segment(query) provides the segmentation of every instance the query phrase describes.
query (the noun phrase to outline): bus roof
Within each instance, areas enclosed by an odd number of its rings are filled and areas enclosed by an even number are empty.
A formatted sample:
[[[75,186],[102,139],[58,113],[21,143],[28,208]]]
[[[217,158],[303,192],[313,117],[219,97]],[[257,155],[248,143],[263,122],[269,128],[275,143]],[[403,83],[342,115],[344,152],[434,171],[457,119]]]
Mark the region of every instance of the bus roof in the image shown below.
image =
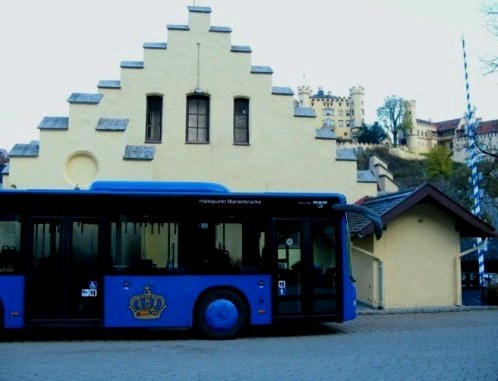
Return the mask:
[[[135,197],[186,196],[208,197],[211,196],[217,198],[221,197],[236,198],[263,198],[267,199],[286,198],[292,198],[335,199],[335,203],[346,204],[346,199],[344,195],[336,192],[284,191],[273,191],[269,192],[261,191],[253,191],[233,192],[228,188],[222,184],[211,182],[167,181],[137,181],[115,180],[100,180],[92,183],[88,190],[81,189],[77,188],[73,189],[55,189],[51,188],[43,189],[4,189],[0,190],[0,196],[29,195],[36,198],[36,195],[51,195],[68,196],[77,195],[81,196],[118,195]]]
[[[97,181],[92,183],[89,189],[90,191],[105,192],[121,192],[162,193],[230,193],[229,189],[223,185],[217,183],[207,182],[156,181]]]

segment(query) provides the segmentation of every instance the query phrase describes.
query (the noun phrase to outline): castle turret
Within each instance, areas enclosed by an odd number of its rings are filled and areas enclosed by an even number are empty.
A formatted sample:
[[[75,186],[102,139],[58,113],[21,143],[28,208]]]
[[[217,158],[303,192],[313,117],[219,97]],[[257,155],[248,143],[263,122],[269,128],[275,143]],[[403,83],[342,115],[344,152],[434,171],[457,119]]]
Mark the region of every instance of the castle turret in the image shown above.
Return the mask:
[[[364,111],[364,87],[360,86],[356,87],[350,87],[350,103],[351,123],[351,127],[360,127],[365,120]]]
[[[309,86],[299,86],[298,88],[299,106],[304,107],[310,107],[311,105],[310,99],[312,94],[312,88]]]
[[[406,143],[408,148],[410,152],[416,152],[418,147],[417,140],[416,131],[415,129],[417,125],[416,118],[417,120],[416,111],[416,100],[407,100],[405,106],[405,111],[406,113],[405,118],[409,118],[411,125],[411,129],[406,131],[403,133],[406,138]]]

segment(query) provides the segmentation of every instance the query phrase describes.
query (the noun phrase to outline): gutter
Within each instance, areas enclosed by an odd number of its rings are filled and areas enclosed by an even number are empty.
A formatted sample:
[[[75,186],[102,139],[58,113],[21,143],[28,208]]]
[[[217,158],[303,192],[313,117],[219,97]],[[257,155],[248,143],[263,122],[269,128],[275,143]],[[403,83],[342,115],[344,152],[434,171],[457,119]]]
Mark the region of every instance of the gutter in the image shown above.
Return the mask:
[[[378,281],[379,285],[379,298],[378,307],[376,307],[380,310],[384,309],[384,304],[383,299],[384,301],[383,279],[383,264],[382,260],[374,255],[373,253],[363,249],[357,247],[352,244],[351,247],[352,250],[355,250],[368,256],[377,261],[378,265],[378,271],[379,277]]]
[[[476,251],[485,245],[486,241],[487,240],[483,240],[481,244],[456,255],[455,260],[455,277],[456,301],[455,306],[462,306],[462,298],[461,275],[461,257]]]

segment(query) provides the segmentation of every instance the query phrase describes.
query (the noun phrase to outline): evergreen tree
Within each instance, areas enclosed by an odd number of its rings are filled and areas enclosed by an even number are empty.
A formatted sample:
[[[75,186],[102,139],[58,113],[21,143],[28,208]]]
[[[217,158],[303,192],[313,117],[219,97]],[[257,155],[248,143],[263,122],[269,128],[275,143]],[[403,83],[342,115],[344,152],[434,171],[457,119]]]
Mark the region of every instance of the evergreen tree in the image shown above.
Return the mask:
[[[387,138],[387,134],[377,121],[370,126],[362,122],[362,126],[356,130],[354,134],[354,138],[357,142],[361,143],[372,144],[380,144]]]

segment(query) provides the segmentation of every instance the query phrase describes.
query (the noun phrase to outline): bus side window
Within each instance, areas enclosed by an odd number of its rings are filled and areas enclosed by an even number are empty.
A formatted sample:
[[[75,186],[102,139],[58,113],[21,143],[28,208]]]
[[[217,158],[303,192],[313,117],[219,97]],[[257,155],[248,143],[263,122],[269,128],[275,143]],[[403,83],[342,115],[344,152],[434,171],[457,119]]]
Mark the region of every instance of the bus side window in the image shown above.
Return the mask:
[[[260,252],[265,235],[253,220],[234,221],[233,218],[227,221],[213,221],[207,219],[203,221],[190,221],[182,223],[182,233],[179,240],[179,263],[189,271],[196,273],[257,273],[260,267]]]
[[[18,269],[19,265],[20,255],[14,246],[10,246],[4,245],[0,253],[0,272],[14,272]]]
[[[179,224],[174,222],[151,220],[144,217],[135,217],[121,216],[119,221],[111,223],[111,250],[113,261],[113,268],[115,272],[134,273],[138,274],[159,272],[176,271],[179,269],[178,260]]]
[[[19,216],[16,215],[12,216],[0,216],[0,273],[19,273],[22,269],[22,259],[20,251],[18,249],[20,246],[20,237],[21,225]]]

